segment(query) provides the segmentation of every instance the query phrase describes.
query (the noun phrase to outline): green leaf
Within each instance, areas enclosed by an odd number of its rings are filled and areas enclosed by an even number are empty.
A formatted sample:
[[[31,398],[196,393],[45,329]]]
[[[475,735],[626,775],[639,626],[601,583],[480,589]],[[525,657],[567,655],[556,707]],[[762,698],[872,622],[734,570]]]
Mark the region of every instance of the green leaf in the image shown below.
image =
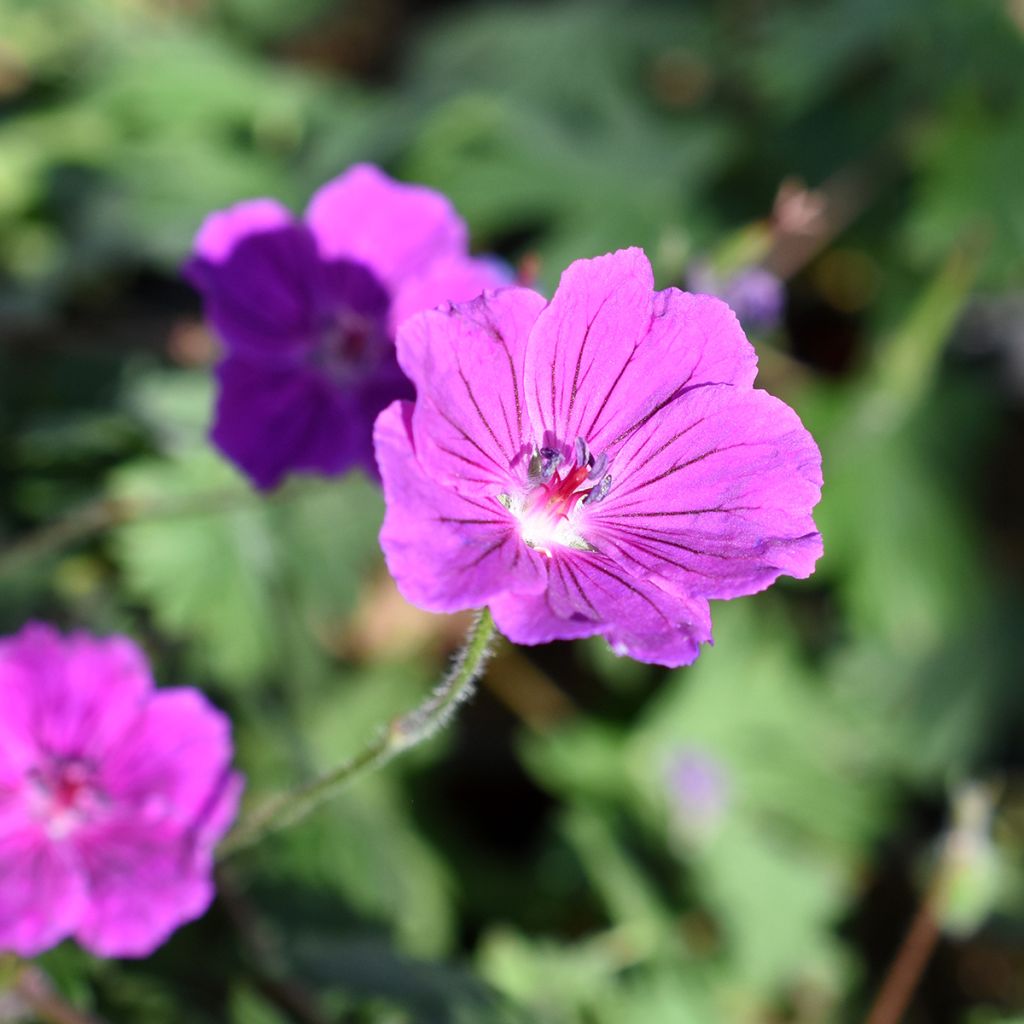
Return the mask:
[[[109,497],[130,507],[144,507],[149,517],[120,526],[112,536],[112,551],[123,569],[127,593],[149,605],[159,626],[173,637],[191,640],[203,662],[216,676],[231,684],[250,684],[266,676],[280,654],[280,634],[271,594],[275,568],[275,540],[265,512],[254,502],[246,502],[246,491],[236,475],[214,453],[201,451],[175,462],[148,460],[122,467],[110,478]],[[165,508],[172,513],[194,502],[198,511],[160,516]],[[202,509],[208,498],[214,507]],[[215,507],[228,503],[234,508]]]

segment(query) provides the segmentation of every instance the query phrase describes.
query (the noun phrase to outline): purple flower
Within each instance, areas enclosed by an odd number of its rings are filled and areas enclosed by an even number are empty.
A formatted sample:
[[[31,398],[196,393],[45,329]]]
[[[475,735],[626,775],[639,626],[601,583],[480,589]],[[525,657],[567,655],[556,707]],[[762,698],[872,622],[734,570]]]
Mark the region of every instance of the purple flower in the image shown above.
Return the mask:
[[[511,288],[410,319],[398,334],[398,360],[417,388],[417,401],[393,403],[377,420],[375,440],[387,507],[381,540],[390,570],[409,601],[438,612],[489,604],[498,627],[513,641],[526,644],[603,634],[617,653],[669,666],[690,663],[711,636],[708,601],[761,591],[782,574],[806,578],[823,548],[810,513],[821,492],[820,454],[793,410],[753,385],[757,359],[730,309],[718,299],[671,289],[654,293],[651,266],[641,250],[631,249],[570,265],[550,303],[529,289]]]
[[[670,804],[679,829],[686,837],[697,838],[707,835],[715,828],[725,811],[729,794],[729,782],[723,766],[720,761],[708,754],[692,748],[685,748],[676,752],[669,765],[667,776]]]
[[[235,816],[242,778],[231,771],[230,723],[195,690],[186,688],[155,691],[145,659],[133,642],[119,637],[100,639],[79,632],[65,637],[49,626],[31,623],[15,636],[0,641],[0,949],[31,957],[70,936],[100,956],[143,956],[153,951],[178,926],[203,914],[212,899],[212,850]]]
[[[742,324],[750,331],[769,331],[779,326],[785,306],[785,290],[783,282],[774,274],[761,267],[748,267],[727,278],[723,278],[714,272],[705,264],[698,264],[691,267],[687,275],[687,283],[694,292],[710,294],[719,297],[733,309]]]
[[[468,257],[466,227],[445,197],[426,187],[396,183],[371,165],[356,165],[315,193],[303,221],[298,221],[282,206],[269,198],[247,201],[210,215],[200,229],[185,274],[204,296],[206,312],[225,344],[226,354],[217,371],[220,388],[212,431],[212,441],[262,489],[274,488],[289,471],[305,471],[334,476],[358,465],[376,478],[371,429],[376,415],[395,398],[412,397],[412,388],[396,363],[393,340],[395,327],[409,315],[449,301],[467,300],[509,281],[497,262]]]

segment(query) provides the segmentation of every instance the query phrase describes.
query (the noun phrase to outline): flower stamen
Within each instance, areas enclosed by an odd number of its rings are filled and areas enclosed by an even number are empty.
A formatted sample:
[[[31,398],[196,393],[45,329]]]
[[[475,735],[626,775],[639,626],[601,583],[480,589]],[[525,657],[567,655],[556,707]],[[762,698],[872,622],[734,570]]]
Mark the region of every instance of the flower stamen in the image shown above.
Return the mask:
[[[611,475],[606,473],[608,458],[606,452],[594,457],[584,438],[578,437],[572,449],[573,459],[563,473],[561,469],[567,460],[562,451],[548,446],[535,448],[529,460],[527,475],[528,490],[518,498],[508,494],[498,495],[498,501],[519,520],[522,539],[526,545],[550,557],[555,546],[587,551],[598,550],[579,534],[576,512],[581,505],[601,501],[611,489]]]

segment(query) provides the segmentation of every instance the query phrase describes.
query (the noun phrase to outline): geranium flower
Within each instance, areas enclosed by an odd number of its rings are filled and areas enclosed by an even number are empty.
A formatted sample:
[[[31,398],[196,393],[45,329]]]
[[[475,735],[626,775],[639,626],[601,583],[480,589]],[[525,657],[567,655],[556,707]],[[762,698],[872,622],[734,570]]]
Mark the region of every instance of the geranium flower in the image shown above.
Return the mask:
[[[407,600],[438,613],[489,604],[499,629],[518,644],[603,634],[617,653],[665,665],[689,664],[712,635],[708,599],[730,598],[762,590],[782,574],[806,578],[823,548],[811,516],[821,485],[819,450],[792,409],[753,385],[757,358],[730,309],[721,300],[671,289],[654,293],[651,266],[641,250],[631,249],[570,265],[550,303],[530,290],[514,287],[410,319],[398,333],[398,360],[417,388],[416,402],[396,401],[377,420],[375,440],[387,509],[380,540],[390,569]]]
[[[232,749],[228,719],[190,688],[155,690],[143,655],[133,643],[122,637],[99,639],[79,632],[65,637],[49,626],[33,624],[0,643],[0,949],[31,957],[70,936],[101,956],[143,956],[153,951],[176,927],[203,914],[212,899],[212,850],[235,816],[242,779],[231,770]]]
[[[210,215],[199,230],[185,274],[204,297],[206,312],[225,345],[226,355],[217,370],[219,392],[212,431],[212,441],[262,489],[274,488],[289,471],[335,475],[358,465],[375,477],[371,430],[376,415],[394,399],[412,396],[412,388],[396,363],[393,340],[395,327],[409,315],[451,300],[465,300],[508,282],[508,274],[494,261],[468,257],[466,227],[445,196],[425,187],[397,183],[371,165],[357,165],[316,192],[302,222],[271,198],[247,201]]]

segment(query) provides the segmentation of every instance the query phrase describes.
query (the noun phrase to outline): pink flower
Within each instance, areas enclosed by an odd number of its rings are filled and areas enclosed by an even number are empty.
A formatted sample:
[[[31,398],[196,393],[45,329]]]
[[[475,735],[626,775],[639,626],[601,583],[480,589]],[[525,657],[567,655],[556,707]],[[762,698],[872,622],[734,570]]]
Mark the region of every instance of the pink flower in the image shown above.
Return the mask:
[[[0,949],[31,957],[70,936],[101,956],[145,956],[162,943],[176,927],[203,914],[212,900],[212,850],[234,819],[242,778],[231,770],[230,722],[193,688],[155,690],[144,656],[132,642],[122,637],[99,639],[80,632],[64,637],[48,625],[29,624],[16,636],[0,640]]]
[[[631,249],[570,265],[550,303],[528,289],[514,288],[411,318],[397,336],[399,362],[416,387],[416,402],[395,402],[376,420],[375,441],[387,507],[381,540],[390,570],[409,601],[436,612],[489,604],[498,627],[513,641],[526,644],[603,634],[617,653],[665,665],[689,664],[712,637],[708,599],[730,598],[762,590],[782,574],[805,578],[823,549],[810,512],[821,494],[820,454],[792,409],[753,385],[757,359],[731,310],[719,299],[672,290],[654,292],[650,264],[641,250]]]
[[[373,166],[360,164],[323,186],[313,197],[302,221],[272,199],[253,199],[211,214],[203,223],[184,273],[203,295],[207,314],[225,344],[225,357],[217,369],[219,391],[211,440],[262,489],[274,488],[290,472],[311,472],[331,476],[359,466],[376,478],[371,432],[376,415],[396,398],[412,397],[412,388],[395,361],[394,329],[409,315],[451,300],[462,301],[508,282],[509,274],[494,261],[469,257],[466,226],[445,197],[427,187],[397,183]]]

